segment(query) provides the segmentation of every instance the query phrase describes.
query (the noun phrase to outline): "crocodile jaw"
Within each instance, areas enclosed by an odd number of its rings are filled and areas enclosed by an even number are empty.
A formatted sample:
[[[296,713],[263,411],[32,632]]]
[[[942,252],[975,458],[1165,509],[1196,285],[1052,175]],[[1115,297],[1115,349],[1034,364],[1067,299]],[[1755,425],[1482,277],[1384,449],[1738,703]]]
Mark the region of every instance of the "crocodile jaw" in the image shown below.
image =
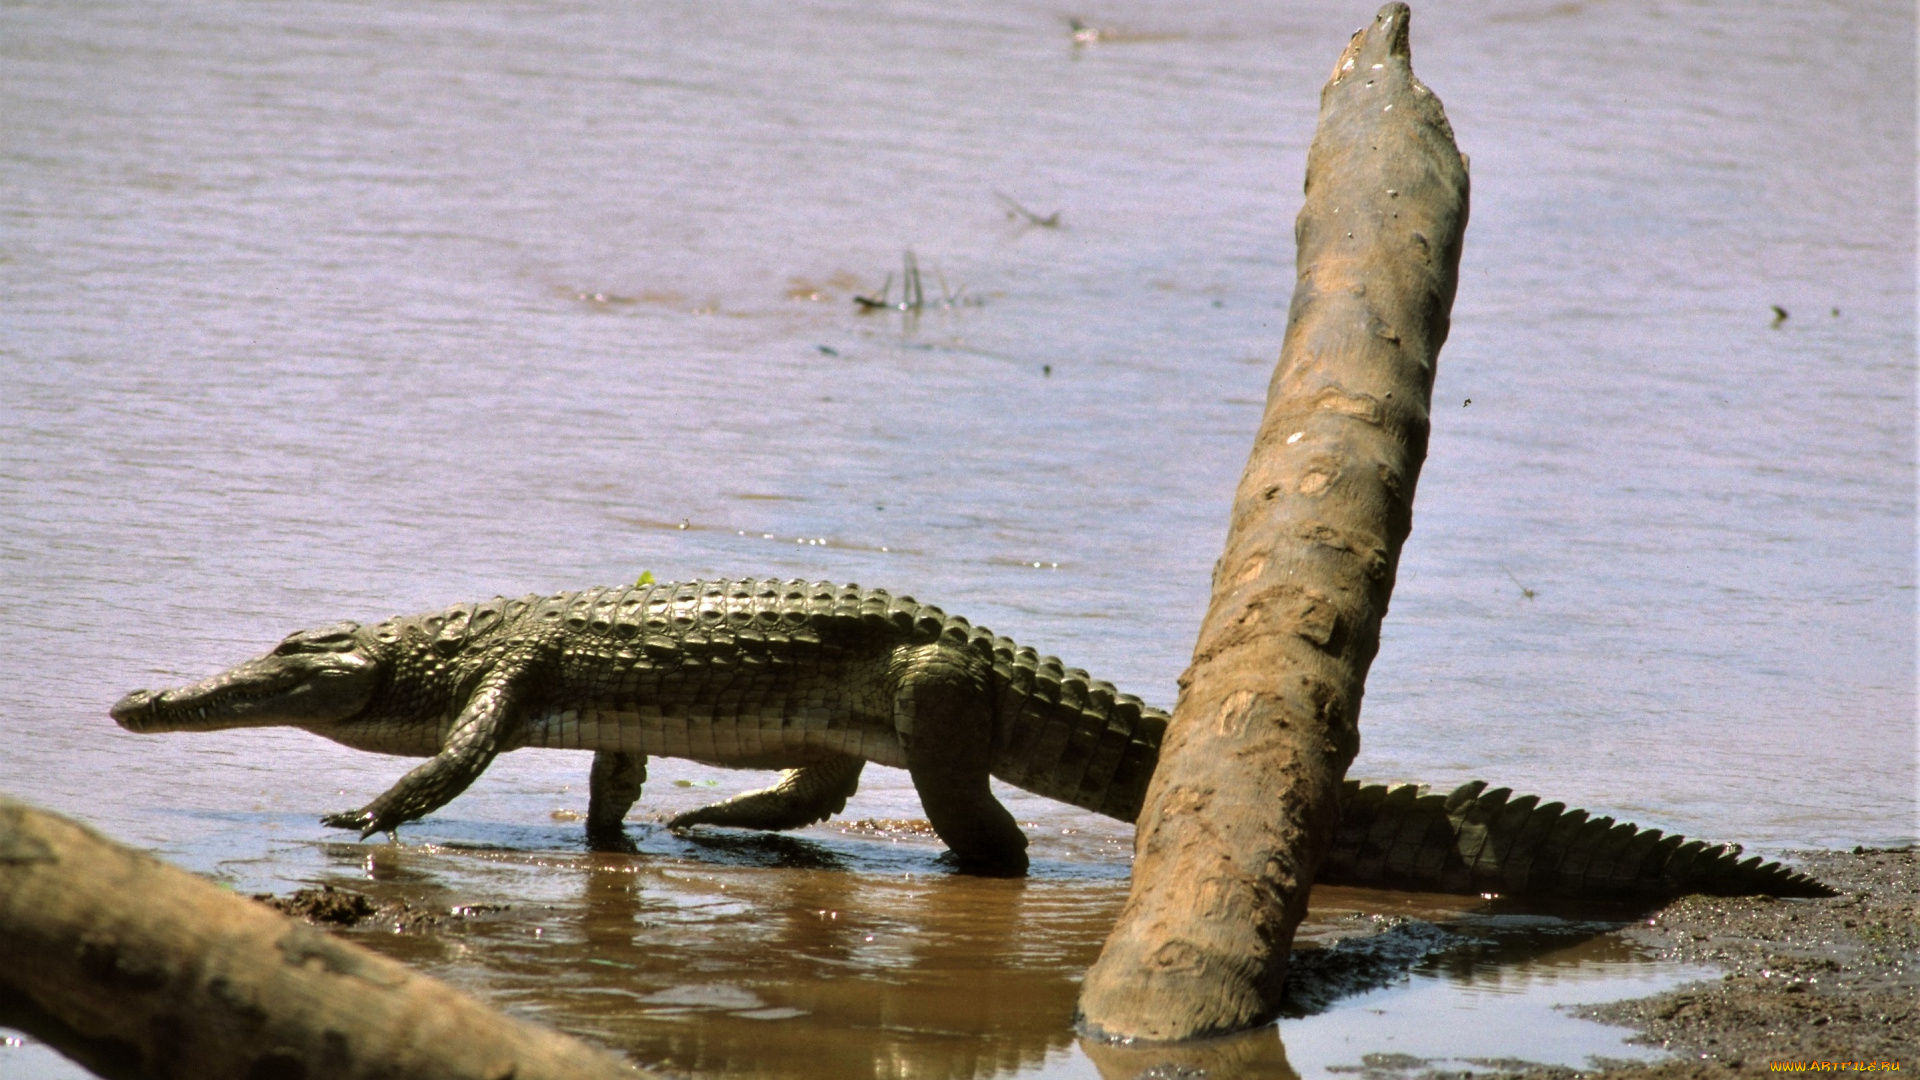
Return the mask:
[[[292,635],[275,650],[198,683],[163,691],[135,690],[110,708],[110,715],[123,727],[133,732],[206,731],[255,726],[296,726],[316,731],[353,718],[365,710],[383,674],[384,665],[360,639],[357,625],[346,625]]]

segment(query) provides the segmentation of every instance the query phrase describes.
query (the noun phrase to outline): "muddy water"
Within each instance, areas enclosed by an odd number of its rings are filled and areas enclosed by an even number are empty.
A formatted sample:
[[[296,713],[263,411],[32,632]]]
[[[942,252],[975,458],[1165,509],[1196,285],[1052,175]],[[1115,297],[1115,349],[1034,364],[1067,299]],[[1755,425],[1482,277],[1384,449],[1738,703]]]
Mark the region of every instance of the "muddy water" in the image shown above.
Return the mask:
[[[395,850],[339,844],[315,819],[382,790],[404,767],[278,730],[144,740],[113,729],[103,710],[123,690],[204,675],[302,626],[595,582],[755,573],[878,584],[943,605],[1164,704],[1185,661],[1281,330],[1292,275],[1290,230],[1319,81],[1364,8],[1332,4],[1105,5],[1078,14],[1107,33],[1076,47],[1061,9],[1032,5],[14,4],[0,24],[0,786],[251,891],[332,879],[436,904],[514,904],[395,950],[504,1003],[699,1075],[970,1075],[1092,1069],[1065,1027],[1076,980],[1125,888],[1127,831],[1033,799],[1010,799],[1037,842],[1028,884],[954,881],[916,837],[824,827],[794,842],[647,835],[640,859],[605,862],[581,851],[585,758],[561,753],[510,758]],[[1416,12],[1416,57],[1474,159],[1475,207],[1417,516],[1371,685],[1356,776],[1501,783],[1642,822],[1773,850],[1911,839],[1914,829],[1913,20],[1901,5],[1429,4]],[[1550,1054],[1545,1028],[1441,968],[1431,984],[1508,1036],[1508,1055]],[[658,762],[643,817],[731,793],[755,778]],[[872,769],[850,820],[918,816],[902,774]],[[859,315],[854,294],[900,296],[905,251],[918,258],[927,309]],[[1665,977],[1628,957],[1578,954],[1563,970]],[[1385,987],[1385,1015],[1429,1016]]]

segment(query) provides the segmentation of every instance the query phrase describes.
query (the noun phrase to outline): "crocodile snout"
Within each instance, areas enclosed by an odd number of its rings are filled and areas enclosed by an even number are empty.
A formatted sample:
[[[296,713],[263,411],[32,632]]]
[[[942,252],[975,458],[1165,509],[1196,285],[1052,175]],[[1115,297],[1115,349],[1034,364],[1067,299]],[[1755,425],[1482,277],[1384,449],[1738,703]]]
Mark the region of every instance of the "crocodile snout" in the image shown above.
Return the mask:
[[[135,731],[141,730],[152,714],[152,705],[159,695],[154,692],[142,689],[130,692],[112,706],[109,711],[113,719],[123,727]]]

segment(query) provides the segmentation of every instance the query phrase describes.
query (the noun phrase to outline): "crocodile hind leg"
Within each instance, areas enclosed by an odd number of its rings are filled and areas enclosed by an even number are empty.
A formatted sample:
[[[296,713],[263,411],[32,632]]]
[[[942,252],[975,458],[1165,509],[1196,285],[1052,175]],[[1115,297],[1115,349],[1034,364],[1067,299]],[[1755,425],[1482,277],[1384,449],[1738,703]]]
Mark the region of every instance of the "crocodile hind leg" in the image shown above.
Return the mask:
[[[625,833],[623,820],[639,797],[647,777],[645,754],[601,750],[595,753],[590,774],[589,806],[586,829],[589,848],[599,851],[634,851],[634,846]]]
[[[836,755],[826,760],[783,772],[776,783],[767,788],[744,792],[729,799],[678,815],[668,822],[669,828],[677,830],[701,824],[775,831],[798,828],[819,822],[844,809],[847,799],[856,792],[865,759],[848,755]]]
[[[1012,816],[990,791],[989,771],[993,748],[995,707],[986,661],[962,649],[935,645],[912,650],[898,678],[895,700],[895,725],[905,747],[908,769],[930,823],[964,871],[995,876],[1019,876],[1028,868],[1027,839]]]

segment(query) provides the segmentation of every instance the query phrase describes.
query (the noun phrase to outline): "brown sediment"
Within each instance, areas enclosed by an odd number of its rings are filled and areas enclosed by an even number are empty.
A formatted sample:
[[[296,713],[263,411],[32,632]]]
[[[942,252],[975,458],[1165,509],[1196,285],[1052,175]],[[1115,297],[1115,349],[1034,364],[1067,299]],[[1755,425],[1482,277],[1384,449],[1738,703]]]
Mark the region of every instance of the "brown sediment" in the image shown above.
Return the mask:
[[[281,898],[269,893],[254,894],[253,898],[284,914],[303,919],[311,923],[349,926],[354,925],[375,914],[378,908],[373,901],[362,895],[335,889],[331,884],[317,889],[302,889]]]

